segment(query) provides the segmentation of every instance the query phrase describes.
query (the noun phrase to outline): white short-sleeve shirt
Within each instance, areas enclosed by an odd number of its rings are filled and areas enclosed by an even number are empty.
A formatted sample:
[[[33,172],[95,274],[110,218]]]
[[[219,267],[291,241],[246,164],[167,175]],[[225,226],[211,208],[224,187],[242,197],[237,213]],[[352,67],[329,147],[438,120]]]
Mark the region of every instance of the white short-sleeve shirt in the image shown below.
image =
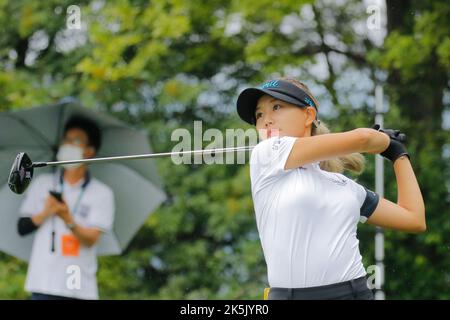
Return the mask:
[[[319,162],[308,164],[298,168],[285,170],[285,163],[297,138],[285,136],[286,137],[273,137],[259,143],[252,151],[250,165],[251,186],[257,225],[268,270],[268,279],[270,287],[296,288],[314,287],[347,281],[366,275],[359,249],[359,241],[357,237],[357,225],[359,221],[363,222],[373,213],[379,200],[378,195],[345,176],[341,174],[328,172],[320,169]]]
[[[61,218],[56,216],[53,218],[49,218],[36,230],[25,286],[26,291],[82,299],[98,299],[98,291],[96,278],[97,264],[96,245],[89,247],[80,244],[77,256],[62,255],[62,236],[72,234]],[[74,217],[76,223],[84,227],[93,227],[107,233],[112,229],[115,209],[113,192],[108,186],[96,179],[91,178],[80,198],[80,195],[84,181],[71,185],[67,183],[63,183],[63,195]],[[34,179],[26,192],[26,196],[20,208],[20,215],[24,217],[36,215],[43,210],[45,201],[51,190],[60,190],[59,175],[43,174]],[[52,230],[55,230],[54,252],[51,251],[52,237]],[[74,214],[75,204],[80,199],[76,212]],[[79,273],[81,277],[76,278]]]

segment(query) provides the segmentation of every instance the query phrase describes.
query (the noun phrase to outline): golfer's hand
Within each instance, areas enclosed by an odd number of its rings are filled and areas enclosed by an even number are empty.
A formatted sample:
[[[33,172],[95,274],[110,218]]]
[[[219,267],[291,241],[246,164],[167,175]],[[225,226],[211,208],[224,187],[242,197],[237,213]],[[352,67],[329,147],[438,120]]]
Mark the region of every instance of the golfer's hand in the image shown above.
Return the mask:
[[[406,144],[407,137],[406,136],[406,135],[399,130],[393,129],[380,129],[381,126],[378,124],[374,124],[371,128],[381,132],[382,132],[388,135],[391,139],[401,142],[402,144]]]
[[[406,140],[406,135],[398,130],[392,129],[380,129],[380,125],[376,124],[371,128],[378,132],[382,132],[388,136],[390,140],[388,147],[379,154],[389,160],[393,163],[399,158],[403,156],[410,158],[405,146]]]

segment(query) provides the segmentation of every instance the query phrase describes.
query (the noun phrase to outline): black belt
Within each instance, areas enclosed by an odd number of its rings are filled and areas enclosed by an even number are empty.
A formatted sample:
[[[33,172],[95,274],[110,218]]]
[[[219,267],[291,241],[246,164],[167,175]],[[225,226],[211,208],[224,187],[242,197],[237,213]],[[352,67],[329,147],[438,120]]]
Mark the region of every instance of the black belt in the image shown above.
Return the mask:
[[[269,293],[269,299],[303,299],[307,300],[309,299],[313,300],[326,299],[335,299],[346,296],[351,295],[355,296],[359,293],[366,291],[370,291],[367,284],[367,280],[365,276],[359,278],[344,282],[321,286],[304,288],[287,288],[271,287]]]

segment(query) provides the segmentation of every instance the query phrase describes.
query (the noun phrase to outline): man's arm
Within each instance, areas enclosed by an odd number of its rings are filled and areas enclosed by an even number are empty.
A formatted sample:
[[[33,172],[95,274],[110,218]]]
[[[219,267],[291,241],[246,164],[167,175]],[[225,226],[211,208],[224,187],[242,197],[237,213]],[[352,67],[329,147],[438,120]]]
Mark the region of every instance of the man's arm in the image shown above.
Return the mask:
[[[20,236],[24,236],[33,232],[38,228],[33,222],[31,217],[20,217],[18,221],[17,229]]]
[[[53,214],[49,212],[45,209],[40,213],[31,217],[31,220],[36,227],[37,227],[41,226],[44,221],[48,218],[53,215]]]
[[[56,209],[55,207],[56,201],[52,196],[48,196],[45,203],[44,208],[41,212],[31,217],[23,217],[19,218],[18,223],[18,232],[22,237],[30,233],[35,231],[37,229],[43,224],[46,219],[53,215]]]
[[[73,226],[71,230],[75,237],[84,245],[88,247],[90,247],[94,245],[98,240],[101,234],[101,232],[99,229],[90,227],[83,227],[79,225],[74,222],[67,222],[65,223],[69,225],[72,224]],[[73,221],[73,217],[72,219],[67,221]]]
[[[75,223],[75,221],[68,207],[65,202],[59,202],[58,207],[56,213],[65,223],[69,227],[76,238],[85,246],[90,247],[94,245],[98,240],[102,232],[99,229],[90,227],[83,227]]]

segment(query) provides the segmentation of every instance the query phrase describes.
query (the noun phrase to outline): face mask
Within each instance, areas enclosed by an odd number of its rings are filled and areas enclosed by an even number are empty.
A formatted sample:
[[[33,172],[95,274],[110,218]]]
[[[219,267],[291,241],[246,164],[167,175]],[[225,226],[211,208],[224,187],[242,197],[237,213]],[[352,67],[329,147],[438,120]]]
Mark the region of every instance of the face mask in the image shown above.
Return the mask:
[[[76,160],[83,159],[83,148],[78,147],[70,144],[63,144],[59,149],[56,157],[58,161],[63,161]],[[66,169],[72,169],[80,167],[83,164],[79,163],[77,164],[69,164],[61,165]]]

